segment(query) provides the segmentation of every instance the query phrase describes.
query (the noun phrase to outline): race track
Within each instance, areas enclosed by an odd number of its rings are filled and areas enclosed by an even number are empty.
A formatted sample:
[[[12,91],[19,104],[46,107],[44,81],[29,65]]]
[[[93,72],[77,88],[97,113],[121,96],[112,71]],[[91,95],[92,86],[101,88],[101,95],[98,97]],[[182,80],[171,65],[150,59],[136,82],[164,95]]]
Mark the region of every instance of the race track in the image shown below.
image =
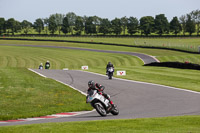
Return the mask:
[[[113,119],[131,119],[138,118],[161,117],[171,116],[194,115],[200,115],[200,92],[196,92],[184,90],[176,88],[159,85],[152,84],[148,83],[117,79],[110,80],[104,75],[97,74],[89,72],[76,70],[45,70],[31,69],[34,71],[49,78],[51,78],[68,85],[81,91],[86,93],[87,87],[87,83],[89,80],[93,80],[105,86],[106,87],[105,92],[111,96],[111,98],[118,107],[120,112],[119,116],[114,116],[109,114],[107,117],[102,117],[95,111],[85,114],[67,117],[57,118],[51,119],[47,119],[28,121],[12,122],[4,123],[0,123],[0,126],[16,125],[29,124],[43,123],[54,122],[82,121],[98,120]],[[142,60],[145,64],[159,61],[153,57],[143,54],[130,52],[110,51],[79,48],[68,47],[50,46],[24,45],[19,45],[13,44],[9,46],[23,46],[38,47],[59,48],[79,50],[85,50],[99,52],[118,53],[123,54],[127,54],[131,55],[136,56]]]
[[[31,124],[39,123],[56,122],[81,121],[99,120],[112,119],[132,119],[137,118],[160,117],[172,116],[193,115],[200,115],[200,93],[163,86],[146,83],[124,80],[114,78],[113,80],[108,80],[106,76],[92,73],[83,71],[73,70],[41,70],[35,69],[35,71],[45,76],[56,80],[69,85],[85,93],[87,89],[87,82],[91,79],[98,82],[106,87],[105,92],[111,95],[111,97],[115,104],[117,104],[120,111],[120,113],[117,117],[110,114],[106,117],[102,117],[95,111],[86,114],[68,117],[59,118],[53,119],[47,119],[31,121],[24,122],[2,123],[1,122],[0,126],[12,125]]]

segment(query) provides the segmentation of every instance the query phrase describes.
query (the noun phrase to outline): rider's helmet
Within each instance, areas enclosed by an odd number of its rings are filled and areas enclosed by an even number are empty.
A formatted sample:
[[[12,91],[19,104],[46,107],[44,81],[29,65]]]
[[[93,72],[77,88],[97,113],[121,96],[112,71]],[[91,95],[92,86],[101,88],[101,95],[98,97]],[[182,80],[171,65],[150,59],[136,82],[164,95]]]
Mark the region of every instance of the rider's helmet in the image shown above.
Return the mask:
[[[95,82],[92,80],[91,79],[88,83],[88,87],[91,88],[95,88]]]

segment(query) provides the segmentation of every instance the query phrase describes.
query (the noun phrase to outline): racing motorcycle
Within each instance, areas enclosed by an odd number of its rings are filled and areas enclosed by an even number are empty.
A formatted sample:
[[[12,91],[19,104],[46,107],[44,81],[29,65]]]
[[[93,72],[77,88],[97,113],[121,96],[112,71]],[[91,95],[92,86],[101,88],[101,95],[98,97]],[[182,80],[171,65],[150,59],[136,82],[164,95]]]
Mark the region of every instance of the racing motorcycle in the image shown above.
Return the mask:
[[[112,79],[113,74],[114,70],[114,68],[113,67],[109,67],[108,70],[107,76],[108,74],[108,79]]]
[[[96,109],[96,110],[101,116],[105,116],[110,113],[114,115],[118,115],[119,113],[119,111],[116,105],[111,105],[108,99],[107,99],[102,95],[97,92],[97,90],[92,90],[88,91],[86,99],[86,102],[91,104],[92,107]]]

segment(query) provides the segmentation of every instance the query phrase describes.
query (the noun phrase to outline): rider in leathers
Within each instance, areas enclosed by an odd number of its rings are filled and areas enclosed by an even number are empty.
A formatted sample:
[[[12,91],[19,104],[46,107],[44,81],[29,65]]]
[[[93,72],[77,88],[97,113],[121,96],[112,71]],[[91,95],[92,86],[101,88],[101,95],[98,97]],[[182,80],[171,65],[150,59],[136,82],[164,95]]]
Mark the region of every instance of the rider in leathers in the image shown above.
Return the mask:
[[[111,105],[113,105],[113,103],[110,99],[110,96],[107,94],[103,92],[105,88],[105,87],[101,85],[98,83],[96,83],[92,80],[91,79],[88,83],[88,87],[89,87],[87,91],[90,91],[92,89],[93,90],[97,90],[99,94],[103,95],[106,99],[108,99]]]
[[[108,74],[108,69],[111,67],[113,67],[114,70],[114,67],[112,63],[110,62],[109,61],[106,67],[106,74]]]

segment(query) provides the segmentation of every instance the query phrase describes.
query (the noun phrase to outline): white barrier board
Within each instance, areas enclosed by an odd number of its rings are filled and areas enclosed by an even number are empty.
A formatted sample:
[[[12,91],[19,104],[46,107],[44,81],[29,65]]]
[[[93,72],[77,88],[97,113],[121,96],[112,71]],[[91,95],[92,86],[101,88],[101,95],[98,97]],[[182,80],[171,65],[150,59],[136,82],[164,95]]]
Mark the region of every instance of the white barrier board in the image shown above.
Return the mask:
[[[123,76],[126,75],[126,71],[117,71],[117,75]]]
[[[88,70],[88,66],[82,66],[81,68],[84,70]]]

